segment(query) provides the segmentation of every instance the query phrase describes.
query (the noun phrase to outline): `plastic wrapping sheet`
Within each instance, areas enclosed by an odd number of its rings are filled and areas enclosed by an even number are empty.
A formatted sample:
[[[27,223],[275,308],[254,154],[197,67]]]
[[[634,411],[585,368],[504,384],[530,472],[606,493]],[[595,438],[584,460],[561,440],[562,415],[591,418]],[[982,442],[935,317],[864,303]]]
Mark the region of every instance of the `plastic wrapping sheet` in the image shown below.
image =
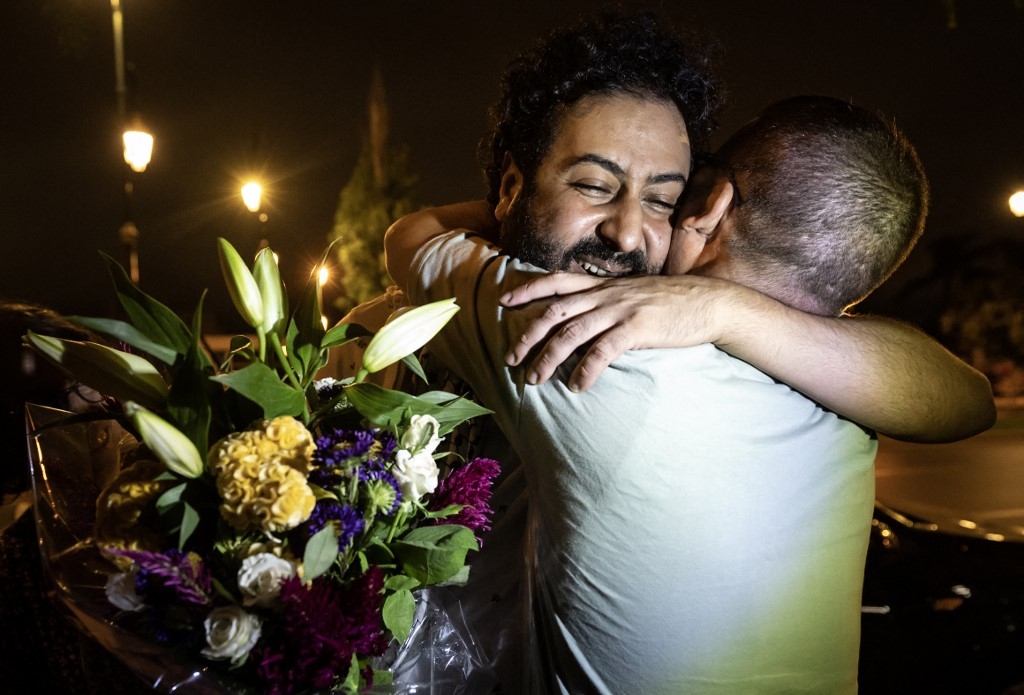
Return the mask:
[[[210,694],[253,692],[226,681],[224,674],[201,660],[173,652],[118,625],[114,620],[118,610],[106,600],[105,583],[115,568],[101,556],[92,539],[96,499],[105,485],[116,475],[124,458],[138,443],[113,420],[68,424],[61,422],[72,413],[30,404],[26,409],[35,517],[45,575],[53,584],[55,596],[74,615],[80,627],[156,692]],[[378,667],[390,668],[395,682],[360,691],[372,695],[408,695],[426,693],[450,695],[482,695],[493,690],[496,678],[465,623],[456,593],[443,586],[419,591],[413,628],[406,643],[392,648]]]

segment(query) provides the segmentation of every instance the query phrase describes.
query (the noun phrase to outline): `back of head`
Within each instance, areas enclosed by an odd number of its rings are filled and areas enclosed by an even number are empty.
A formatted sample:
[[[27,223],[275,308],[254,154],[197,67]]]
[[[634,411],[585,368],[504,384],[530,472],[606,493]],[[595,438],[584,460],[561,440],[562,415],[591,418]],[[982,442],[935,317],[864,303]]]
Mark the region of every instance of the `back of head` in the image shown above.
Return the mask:
[[[728,243],[733,266],[743,266],[744,282],[786,303],[817,314],[836,315],[868,295],[902,263],[922,232],[928,205],[928,183],[915,149],[891,121],[841,100],[827,97],[802,96],[786,99],[769,107],[722,146],[717,159],[734,174],[740,198],[735,227]]]
[[[495,205],[506,156],[511,156],[525,176],[531,179],[554,139],[561,114],[583,98],[595,94],[625,94],[647,99],[674,102],[683,116],[693,149],[699,148],[713,129],[721,97],[706,53],[694,38],[668,29],[651,13],[631,14],[601,14],[547,36],[532,49],[513,60],[502,75],[500,99],[491,107],[492,131],[480,142],[479,155],[489,189],[488,200]]]

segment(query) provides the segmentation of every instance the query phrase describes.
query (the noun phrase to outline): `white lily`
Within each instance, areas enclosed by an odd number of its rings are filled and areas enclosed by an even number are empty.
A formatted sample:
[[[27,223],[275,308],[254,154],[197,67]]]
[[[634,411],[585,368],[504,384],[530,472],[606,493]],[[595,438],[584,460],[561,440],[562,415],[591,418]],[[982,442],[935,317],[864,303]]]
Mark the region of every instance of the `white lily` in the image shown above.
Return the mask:
[[[459,309],[453,297],[410,309],[390,319],[373,337],[363,354],[362,371],[369,374],[377,372],[413,353],[434,337],[454,315]]]
[[[157,408],[164,407],[168,394],[168,386],[154,365],[142,357],[95,343],[70,340],[36,334],[30,331],[25,336],[26,342],[35,350],[82,382],[100,393],[123,401],[132,400]]]
[[[156,414],[133,402],[127,402],[123,408],[139,432],[143,441],[156,457],[172,471],[188,478],[198,478],[204,472],[204,464],[198,448],[184,433]]]
[[[223,275],[233,302],[238,312],[249,325],[258,330],[264,325],[264,308],[260,290],[252,273],[235,248],[225,238],[218,238],[218,245],[220,264]]]
[[[285,305],[284,292],[279,267],[271,249],[267,247],[260,250],[254,263],[253,274],[262,303],[262,329],[268,333],[272,331],[279,332],[285,319]]]

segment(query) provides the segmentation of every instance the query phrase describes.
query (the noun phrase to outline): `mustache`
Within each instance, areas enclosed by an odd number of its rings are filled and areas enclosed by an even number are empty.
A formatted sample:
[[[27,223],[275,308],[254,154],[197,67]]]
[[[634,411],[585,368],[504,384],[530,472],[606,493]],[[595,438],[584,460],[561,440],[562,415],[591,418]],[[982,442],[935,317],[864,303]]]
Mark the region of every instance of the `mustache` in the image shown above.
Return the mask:
[[[587,257],[611,263],[629,269],[630,274],[654,274],[658,271],[651,268],[648,258],[644,252],[638,249],[627,252],[618,252],[608,246],[597,238],[591,237],[580,240],[566,251],[563,258],[562,269],[567,269],[573,260],[580,257]]]

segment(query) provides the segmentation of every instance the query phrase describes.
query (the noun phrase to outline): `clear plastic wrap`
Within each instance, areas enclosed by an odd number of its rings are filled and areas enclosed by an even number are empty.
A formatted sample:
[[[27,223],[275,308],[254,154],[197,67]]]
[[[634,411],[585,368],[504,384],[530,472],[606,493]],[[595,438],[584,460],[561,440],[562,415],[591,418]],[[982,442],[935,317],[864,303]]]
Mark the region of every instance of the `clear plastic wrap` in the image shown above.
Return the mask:
[[[35,517],[45,575],[52,582],[56,598],[73,614],[81,628],[157,693],[251,693],[226,680],[221,672],[195,657],[180,655],[118,625],[113,619],[118,611],[106,599],[105,586],[109,575],[116,571],[95,546],[92,536],[96,500],[101,490],[118,473],[122,460],[138,443],[112,420],[68,424],[63,422],[71,413],[30,404],[26,409]],[[465,623],[456,594],[443,586],[419,591],[411,635],[401,647],[393,645],[383,664],[393,672],[394,683],[377,685],[363,692],[378,695],[434,693],[449,695],[476,695],[492,692],[496,678]]]

